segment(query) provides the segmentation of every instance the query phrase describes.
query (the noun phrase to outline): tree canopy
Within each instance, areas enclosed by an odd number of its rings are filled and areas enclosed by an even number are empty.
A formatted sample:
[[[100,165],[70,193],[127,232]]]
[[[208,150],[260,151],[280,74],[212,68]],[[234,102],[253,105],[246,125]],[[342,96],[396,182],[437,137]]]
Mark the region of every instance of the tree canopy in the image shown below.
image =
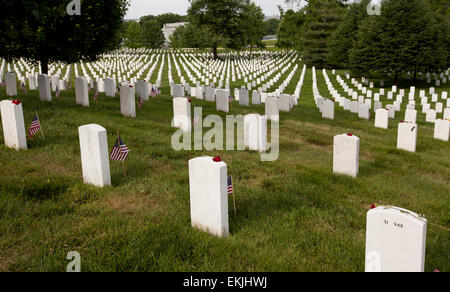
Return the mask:
[[[213,0],[190,0],[191,5],[188,11],[189,20],[192,24],[201,29],[207,31],[211,34],[210,46],[213,51],[214,57],[218,58],[217,50],[220,45],[231,49],[238,49],[243,47],[245,43],[244,30],[242,17],[244,13],[245,4],[249,1],[243,0],[223,0],[219,1]]]
[[[441,18],[431,7],[428,1],[420,0],[384,0],[381,9],[381,16],[367,16],[360,25],[357,37],[350,54],[350,64],[353,71],[358,72],[376,72],[380,73],[389,72],[393,74],[395,83],[402,72],[434,71],[446,68],[448,61],[449,48],[448,44],[449,34],[448,23]]]
[[[128,6],[128,0],[81,0],[81,15],[67,15],[67,7],[71,0],[52,1],[44,0],[15,0],[13,1],[2,1],[2,11],[6,16],[0,17],[0,56],[9,60],[23,58],[33,63],[41,62],[42,73],[48,73],[48,62],[59,62],[74,63],[80,61],[94,61],[102,54],[118,47],[121,43],[120,32],[122,22]]]

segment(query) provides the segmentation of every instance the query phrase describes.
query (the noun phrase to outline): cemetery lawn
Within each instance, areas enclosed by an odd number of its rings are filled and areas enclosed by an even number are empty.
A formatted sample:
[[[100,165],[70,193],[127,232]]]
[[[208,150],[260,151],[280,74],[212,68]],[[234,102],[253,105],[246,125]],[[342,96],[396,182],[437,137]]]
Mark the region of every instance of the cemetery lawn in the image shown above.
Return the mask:
[[[323,119],[314,104],[312,93],[312,76],[310,67],[306,74],[300,102],[291,113],[281,113],[280,138],[280,156],[276,162],[260,162],[259,153],[244,151],[205,151],[175,152],[171,147],[171,137],[175,130],[171,128],[172,102],[168,87],[163,88],[163,95],[146,102],[136,119],[121,117],[118,95],[115,99],[100,94],[98,105],[93,102],[91,93],[91,108],[85,108],[75,105],[75,90],[63,91],[60,98],[50,103],[39,102],[37,90],[18,94],[24,106],[25,125],[28,129],[37,107],[44,131],[45,141],[39,135],[29,142],[29,150],[17,152],[4,146],[3,131],[0,127],[0,271],[66,271],[68,251],[78,251],[81,255],[81,271],[364,271],[366,213],[372,203],[402,207],[424,215],[428,219],[425,271],[450,271],[450,143],[433,139],[433,124],[426,123],[424,114],[418,113],[419,128],[417,154],[396,150],[397,124],[404,116],[405,107],[390,121],[389,130],[374,128],[374,114],[369,121],[336,107],[335,121]],[[220,239],[192,228],[190,222],[188,160],[201,155],[220,155],[227,164],[234,177],[237,212],[235,216],[231,196],[229,200],[230,237]],[[83,184],[77,127],[95,122],[108,130],[108,147],[112,148],[118,131],[131,152],[125,164],[127,177],[123,176],[121,163],[111,162],[112,186],[101,189]],[[350,132],[361,138],[360,153],[360,174],[358,180],[332,174],[333,136]],[[264,106],[240,107],[235,101],[229,111],[234,114],[264,113]],[[216,113],[214,104],[194,99],[193,106],[203,106],[203,116]],[[319,89],[323,96],[327,91],[322,72],[317,70]],[[301,74],[301,65],[286,92],[292,94]],[[0,86],[0,99],[6,99],[5,88]],[[335,84],[336,79],[329,70],[328,74]]]

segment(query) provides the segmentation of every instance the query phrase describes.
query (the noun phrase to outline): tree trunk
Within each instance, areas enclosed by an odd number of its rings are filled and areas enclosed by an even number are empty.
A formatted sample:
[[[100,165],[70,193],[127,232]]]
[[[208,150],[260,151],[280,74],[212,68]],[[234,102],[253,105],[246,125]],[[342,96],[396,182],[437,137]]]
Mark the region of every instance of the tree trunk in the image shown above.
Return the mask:
[[[213,51],[214,59],[217,60],[218,58],[218,52],[216,51],[218,51],[216,46],[215,48],[214,46]]]
[[[414,73],[413,82],[415,83],[417,80],[417,70],[415,70]]]
[[[40,60],[41,64],[41,68],[42,74],[48,74],[48,60],[44,58]]]
[[[396,71],[394,74],[394,85],[396,85],[397,87],[398,83],[398,74]]]

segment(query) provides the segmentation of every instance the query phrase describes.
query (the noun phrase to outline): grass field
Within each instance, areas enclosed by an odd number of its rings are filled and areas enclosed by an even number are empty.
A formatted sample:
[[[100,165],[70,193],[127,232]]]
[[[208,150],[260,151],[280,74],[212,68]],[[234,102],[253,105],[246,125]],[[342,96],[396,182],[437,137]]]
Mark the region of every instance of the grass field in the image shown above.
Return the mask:
[[[39,136],[29,142],[29,150],[17,152],[4,147],[3,134],[0,141],[0,271],[65,271],[68,251],[79,251],[83,271],[364,271],[366,213],[372,203],[402,207],[424,215],[428,221],[425,271],[450,271],[449,229],[450,225],[450,144],[433,139],[433,125],[424,122],[424,114],[419,114],[419,130],[417,154],[396,150],[397,124],[404,116],[404,108],[390,123],[389,130],[373,128],[374,116],[369,120],[358,119],[356,115],[336,108],[335,121],[324,120],[315,106],[312,94],[312,73],[308,68],[299,105],[290,113],[282,113],[280,127],[280,158],[274,162],[260,162],[260,154],[247,151],[173,151],[169,143],[175,129],[171,128],[172,104],[167,87],[163,88],[163,95],[146,103],[135,119],[121,117],[118,97],[108,99],[101,93],[98,104],[85,108],[75,105],[75,90],[62,92],[61,98],[49,103],[40,102],[36,91],[18,95],[24,106],[25,121],[28,128],[37,107],[45,133],[45,142]],[[237,216],[233,214],[230,199],[230,238],[219,239],[190,227],[188,160],[201,155],[220,155],[233,173],[236,194]],[[113,146],[117,129],[131,151],[126,167],[128,176],[124,178],[120,163],[111,162],[112,186],[101,189],[82,184],[78,126],[95,122],[107,128],[109,148]],[[332,174],[332,150],[334,135],[351,132],[361,138],[360,175],[358,180]],[[239,107],[235,102],[230,110],[232,114],[264,113],[264,106]],[[203,115],[216,114],[215,104],[193,99],[193,106],[203,106]],[[322,73],[318,70],[317,75],[320,93],[326,96],[327,91]],[[302,64],[286,92],[292,93],[300,77]],[[0,87],[0,99],[6,98],[5,87]],[[327,72],[335,84],[335,76]]]

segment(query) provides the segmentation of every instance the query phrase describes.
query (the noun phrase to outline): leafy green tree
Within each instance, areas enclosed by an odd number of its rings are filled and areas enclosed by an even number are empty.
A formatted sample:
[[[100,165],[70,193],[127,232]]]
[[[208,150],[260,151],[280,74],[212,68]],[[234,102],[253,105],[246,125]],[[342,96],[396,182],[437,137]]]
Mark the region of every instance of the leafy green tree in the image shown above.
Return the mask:
[[[149,48],[159,48],[164,44],[165,40],[165,38],[160,26],[160,23],[156,20],[149,20],[142,23],[141,24],[141,31],[140,31],[142,43],[143,46]]]
[[[349,68],[349,53],[352,48],[357,36],[358,28],[362,21],[368,17],[367,11],[367,7],[372,0],[363,0],[361,1],[350,4],[344,17],[334,33],[328,40],[327,46],[329,50],[329,53],[327,57],[328,64],[336,68]]]
[[[328,66],[327,59],[329,53],[329,49],[327,45],[328,40],[334,32],[340,23],[344,11],[342,2],[335,0],[310,0],[308,4],[305,8],[305,22],[298,48],[301,53],[306,64],[310,65],[314,65],[320,68]]]
[[[43,73],[48,73],[48,62],[59,62],[74,63],[80,61],[94,61],[102,54],[119,46],[121,41],[120,29],[128,6],[128,0],[81,0],[81,15],[75,15],[71,16],[67,14],[67,7],[71,0],[50,1],[46,0],[20,0],[8,1],[2,0],[0,6],[4,14],[0,19],[0,56],[9,60],[23,58],[32,63],[40,62]]]
[[[218,57],[217,49],[222,46],[232,49],[237,49],[242,48],[245,44],[244,30],[242,24],[242,16],[246,0],[223,0],[219,1],[215,0],[190,0],[191,5],[188,11],[189,21],[194,25],[210,33],[212,37],[209,42],[215,59],[219,58]]]
[[[358,75],[373,73],[379,68],[385,67],[382,63],[384,61],[378,56],[383,55],[381,43],[381,29],[378,23],[379,18],[375,16],[367,17],[362,20],[360,27],[357,33],[356,39],[353,43],[353,47],[349,50],[349,65],[354,73]]]
[[[262,9],[253,2],[250,2],[250,0],[247,0],[245,4],[242,17],[245,41],[246,45],[250,47],[251,54],[253,50],[256,47],[260,48],[264,47],[262,40],[264,36],[264,15]]]
[[[264,22],[264,35],[275,35],[277,34],[280,23],[280,20],[273,18],[274,19],[269,19],[265,21]]]
[[[399,75],[406,71],[414,72],[414,80],[417,72],[434,71],[445,68],[448,63],[448,29],[431,7],[427,1],[421,0],[385,0],[382,5],[380,16],[371,16],[361,24],[356,43],[350,54],[351,69],[357,72],[364,72],[377,71],[378,73],[391,72],[394,78],[394,83],[398,83]]]
[[[442,15],[445,16],[447,21],[450,22],[450,0],[428,0],[430,3],[432,7],[437,13]]]
[[[193,24],[187,24],[189,25],[178,27],[173,34],[170,39],[172,48],[197,48],[204,49],[211,48],[214,43],[219,43],[223,42],[219,39],[215,40],[216,36],[213,32],[209,31],[207,27],[203,26],[200,27]]]
[[[353,71],[363,71],[392,72],[396,85],[401,73],[409,71],[414,73],[414,80],[417,72],[434,71],[445,68],[448,63],[448,53],[449,47],[445,45],[448,40],[448,33],[439,19],[438,15],[431,8],[428,2],[423,0],[385,0],[382,5],[380,16],[370,16],[374,21],[364,21],[360,28],[357,42],[350,56]],[[377,38],[366,37],[369,34],[374,34],[378,34]]]
[[[135,21],[130,21],[128,25],[125,42],[126,46],[130,47],[131,48],[137,48],[141,46],[142,44],[142,40],[141,27],[139,23]]]
[[[278,39],[276,46],[287,50],[293,49],[298,46],[300,37],[304,22],[304,15],[303,11],[295,12],[292,10],[287,10],[283,15],[279,28],[277,35]]]

